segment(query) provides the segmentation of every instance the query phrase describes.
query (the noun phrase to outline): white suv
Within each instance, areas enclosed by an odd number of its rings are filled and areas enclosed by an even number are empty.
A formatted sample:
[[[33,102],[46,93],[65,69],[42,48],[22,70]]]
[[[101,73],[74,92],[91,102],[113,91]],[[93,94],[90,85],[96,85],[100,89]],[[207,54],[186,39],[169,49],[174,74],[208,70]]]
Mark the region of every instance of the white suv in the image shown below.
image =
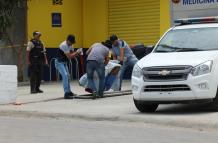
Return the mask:
[[[213,108],[217,109],[218,105],[218,96],[217,92],[218,86],[218,26],[218,17],[211,17],[209,18],[203,18],[181,19],[174,22],[179,23],[179,25],[172,28],[167,31],[154,48],[151,54],[148,55],[142,59],[135,65],[132,76],[132,89],[134,98],[134,102],[138,110],[142,112],[155,112],[159,104],[205,102],[210,102]]]

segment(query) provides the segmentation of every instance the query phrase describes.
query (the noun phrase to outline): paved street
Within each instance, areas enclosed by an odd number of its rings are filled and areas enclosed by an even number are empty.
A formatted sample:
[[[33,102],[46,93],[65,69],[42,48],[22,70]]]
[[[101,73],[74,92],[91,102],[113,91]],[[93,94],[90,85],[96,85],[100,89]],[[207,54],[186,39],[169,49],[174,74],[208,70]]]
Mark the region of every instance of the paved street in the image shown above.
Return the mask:
[[[146,142],[153,143],[185,143],[183,142],[192,143],[217,143],[218,137],[218,133],[216,132],[198,131],[191,129],[172,128],[159,126],[149,125],[144,124],[140,123],[134,123],[116,122],[112,122],[100,121],[96,122],[73,120],[67,120],[37,119],[15,118],[4,118],[0,117],[0,143],[14,143],[12,142],[20,143],[63,143],[67,142],[82,143],[138,143]]]

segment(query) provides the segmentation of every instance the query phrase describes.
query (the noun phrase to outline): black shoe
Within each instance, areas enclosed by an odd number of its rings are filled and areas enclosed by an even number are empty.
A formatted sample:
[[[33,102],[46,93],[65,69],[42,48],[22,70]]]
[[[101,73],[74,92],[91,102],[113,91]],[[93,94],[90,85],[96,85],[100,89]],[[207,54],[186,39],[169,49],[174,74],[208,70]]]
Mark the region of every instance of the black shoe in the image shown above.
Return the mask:
[[[98,98],[104,98],[104,96],[103,95],[99,95]]]
[[[35,91],[32,91],[29,93],[33,94],[37,94],[39,92]]]
[[[104,92],[99,92],[98,95],[97,99],[98,98],[103,98],[104,94]]]
[[[94,100],[99,97],[97,96],[96,92],[94,92],[92,93],[93,97],[92,99]]]
[[[71,92],[69,93],[71,96],[75,96],[74,97],[78,95],[76,94],[75,94]]]
[[[38,88],[37,93],[43,93],[43,91],[39,89]]]
[[[74,94],[71,92],[67,93],[65,93],[64,98],[65,99],[74,99],[75,94]]]

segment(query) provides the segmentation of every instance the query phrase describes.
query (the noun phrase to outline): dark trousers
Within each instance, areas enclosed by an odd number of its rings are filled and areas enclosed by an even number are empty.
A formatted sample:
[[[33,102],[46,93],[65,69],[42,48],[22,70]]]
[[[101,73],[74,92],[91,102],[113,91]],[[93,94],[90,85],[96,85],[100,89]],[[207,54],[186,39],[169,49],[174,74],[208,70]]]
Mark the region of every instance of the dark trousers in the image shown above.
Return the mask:
[[[40,87],[41,83],[42,73],[42,65],[38,64],[32,64],[32,66],[31,64],[29,68],[30,72],[30,90],[33,91],[38,91]]]

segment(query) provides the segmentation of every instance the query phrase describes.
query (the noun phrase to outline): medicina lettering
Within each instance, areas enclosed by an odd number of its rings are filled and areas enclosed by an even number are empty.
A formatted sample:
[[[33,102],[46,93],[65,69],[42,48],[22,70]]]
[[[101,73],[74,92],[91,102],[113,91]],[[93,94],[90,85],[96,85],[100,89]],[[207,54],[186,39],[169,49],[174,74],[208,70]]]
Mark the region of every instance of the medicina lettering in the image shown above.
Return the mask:
[[[203,4],[213,4],[218,3],[218,0],[183,0],[183,5],[190,5]]]

